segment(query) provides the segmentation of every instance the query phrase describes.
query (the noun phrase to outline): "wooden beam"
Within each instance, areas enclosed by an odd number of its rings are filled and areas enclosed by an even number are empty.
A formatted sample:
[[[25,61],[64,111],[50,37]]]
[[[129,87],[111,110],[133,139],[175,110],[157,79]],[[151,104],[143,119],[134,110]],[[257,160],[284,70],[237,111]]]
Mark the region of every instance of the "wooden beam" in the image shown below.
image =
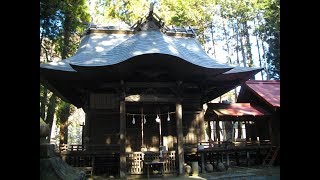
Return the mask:
[[[132,88],[175,88],[176,86],[176,82],[125,82],[124,85],[125,87]],[[104,83],[99,87],[104,88],[108,88],[121,87],[121,84],[117,82],[112,82],[108,83]],[[191,86],[193,84],[188,84],[188,86]]]
[[[174,82],[126,82],[126,87],[133,88],[165,88],[176,87],[176,83]]]
[[[125,96],[125,101],[128,102],[168,102],[175,103],[176,101],[176,97],[172,96],[169,96],[164,94],[152,95],[139,94],[135,95],[130,95],[126,97]]]

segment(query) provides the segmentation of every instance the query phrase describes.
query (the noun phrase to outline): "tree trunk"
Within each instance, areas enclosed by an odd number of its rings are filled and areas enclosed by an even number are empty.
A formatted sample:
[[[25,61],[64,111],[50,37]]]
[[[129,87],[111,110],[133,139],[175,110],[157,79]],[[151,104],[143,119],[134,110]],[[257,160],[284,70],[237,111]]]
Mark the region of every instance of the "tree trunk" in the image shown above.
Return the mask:
[[[61,106],[57,115],[57,119],[59,120],[60,124],[60,144],[59,142],[60,146],[63,144],[67,144],[68,142],[68,129],[69,123],[68,119],[70,115],[70,105],[69,103],[65,103],[67,104]]]
[[[239,33],[237,24],[238,23],[234,24],[233,28],[233,32],[236,36],[236,49],[235,47],[236,51],[237,58],[236,61],[237,65],[241,64],[240,63],[239,58],[239,52],[238,54],[239,48]]]
[[[249,67],[253,67],[254,65],[252,57],[251,46],[249,35],[248,27],[247,24],[246,20],[243,24],[243,30],[245,38],[245,42],[246,52],[248,64]]]
[[[267,80],[270,80],[270,75],[268,69],[268,64],[266,59],[266,55],[264,54],[266,54],[266,50],[264,44],[263,45],[263,40],[261,40],[261,45],[264,53],[262,57],[263,57],[264,61],[266,64],[265,70],[266,72],[267,78],[266,76]]]
[[[242,29],[239,25],[238,21],[237,23],[238,27],[240,27],[240,43],[241,47],[242,56],[243,66],[246,67],[247,65],[246,60],[246,56],[244,51],[244,47],[242,39],[243,34],[243,30]]]
[[[59,137],[60,137],[59,139],[60,149],[62,144],[67,144],[68,142],[68,122],[66,119],[66,121],[60,124],[60,133]]]
[[[264,68],[264,69],[266,73],[266,77],[267,75],[266,79],[268,80],[270,79],[270,75],[268,71],[268,64],[266,58],[266,49],[263,43],[264,41],[262,36],[261,31],[258,31],[258,37],[260,38],[261,42],[261,46],[263,51],[262,58],[262,59],[266,64]],[[260,26],[260,21],[256,22],[258,23],[258,26]],[[259,12],[257,15],[257,18],[259,18]]]
[[[236,49],[235,47],[236,51],[236,57],[237,55],[236,63],[237,67],[240,63],[239,58],[238,47],[239,49],[238,40],[239,42],[238,38],[239,34],[238,33],[238,29],[239,28],[234,26],[236,25],[237,27],[237,23],[235,24],[233,22],[233,29],[232,27],[233,31],[233,35],[237,36],[236,37]],[[235,97],[234,95],[235,99],[235,102],[237,102],[237,97],[238,99],[237,94],[237,90],[235,87],[234,91]]]
[[[215,43],[213,33],[213,22],[211,25],[211,30],[212,44],[213,50],[214,58],[216,58]]]
[[[70,35],[69,28],[68,28],[70,24],[70,19],[69,15],[66,15],[66,18],[64,24],[64,29],[63,33],[64,37],[63,40],[63,44],[61,54],[62,59],[66,59],[69,53],[69,47],[70,39]]]
[[[260,50],[258,38],[258,32],[256,35],[256,40],[258,51],[259,65],[261,68],[262,66],[261,59]],[[261,71],[261,78],[263,81],[263,71]],[[252,21],[254,22],[254,26],[256,26],[255,19]]]
[[[48,125],[50,129],[48,139],[49,137],[49,141],[50,141],[51,135],[52,126],[55,112],[56,104],[57,97],[53,94],[52,94],[49,100],[49,102],[47,112],[47,116],[45,121]]]
[[[41,55],[41,50],[42,44],[44,37],[45,31],[44,30],[41,32],[40,39],[40,48],[39,46],[40,50],[40,57]],[[44,22],[42,29],[44,29],[43,27],[46,27],[47,25],[47,21],[48,20],[44,19]]]
[[[43,89],[43,93],[41,99],[40,112],[40,116],[44,121],[45,119],[45,114],[47,102],[47,97],[48,93],[47,95],[48,92],[46,87],[40,85]],[[41,48],[42,46],[45,51],[46,57],[44,64],[45,62],[46,64],[49,60],[49,57],[47,56],[49,56],[46,49],[44,49],[46,48],[41,45],[43,44],[40,44],[40,50],[41,52]],[[42,38],[41,41],[40,43],[42,43]],[[52,128],[49,125],[50,129]],[[53,117],[52,120],[53,122]],[[50,143],[50,138],[49,140]],[[50,135],[48,136],[50,137]]]
[[[40,85],[43,90],[42,97],[41,97],[40,112],[40,116],[44,121],[45,119],[45,115],[47,98],[47,94],[48,92],[46,87]]]
[[[225,23],[224,19],[222,20],[223,24],[223,29],[226,42],[228,56],[228,60],[227,63],[231,64],[230,52],[229,47],[228,39],[227,32],[225,27]]]

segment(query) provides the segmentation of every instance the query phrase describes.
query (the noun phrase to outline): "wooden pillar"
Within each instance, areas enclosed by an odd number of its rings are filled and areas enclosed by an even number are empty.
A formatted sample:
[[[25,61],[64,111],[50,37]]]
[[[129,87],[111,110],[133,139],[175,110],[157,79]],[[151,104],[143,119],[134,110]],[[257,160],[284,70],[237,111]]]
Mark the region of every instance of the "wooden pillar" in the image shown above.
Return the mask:
[[[84,130],[85,132],[85,126],[84,122],[80,125],[82,128],[82,132],[81,136],[82,134],[81,138],[82,142],[81,145],[84,145],[84,136],[85,138],[84,134],[85,136]]]
[[[120,95],[120,176],[121,178],[126,177],[126,171],[127,173],[126,164],[126,114],[125,97],[125,93],[123,90]]]
[[[218,141],[217,136],[216,122],[217,121],[211,121],[214,122],[212,124],[213,128],[215,125],[215,130],[213,134],[214,138],[213,139],[216,143]]]
[[[268,122],[269,136],[269,138],[272,144],[273,144],[272,139],[273,141],[272,136],[273,136],[272,133],[272,119],[270,118],[269,117]]]
[[[142,147],[143,149],[145,147],[144,142],[144,119],[143,110],[143,106],[141,109],[141,146],[140,150],[142,151]]]
[[[212,131],[211,122],[212,121],[208,120],[208,132],[209,142],[213,141],[212,140],[212,136],[211,138]]]
[[[178,156],[178,166],[179,170],[178,173],[179,175],[183,175],[184,173],[184,157],[183,140],[183,133],[182,116],[182,106],[181,101],[179,98],[176,103],[176,116],[177,134]]]
[[[258,131],[256,121],[255,121],[253,125],[253,131],[252,140],[254,141],[258,141],[258,137],[257,139],[258,135]]]
[[[247,159],[247,166],[250,166],[250,154],[248,150],[246,151]]]
[[[241,121],[238,121],[238,137],[236,138],[241,139],[242,133],[242,126]]]
[[[84,145],[86,145],[90,144],[90,135],[91,119],[90,120],[91,116],[90,117],[91,114],[89,110],[88,109],[85,113],[85,123],[84,130],[83,135],[84,133],[84,140],[83,138]]]
[[[249,141],[249,136],[251,135],[250,131],[251,127],[250,129],[249,125],[247,121],[245,121],[245,127],[246,137],[246,141]],[[251,139],[251,138],[250,137],[250,139]]]
[[[219,145],[220,143],[220,129],[219,122],[220,121],[216,120],[216,135],[218,143]]]
[[[239,157],[240,159],[239,154],[238,150],[235,150],[236,161],[236,165],[239,166],[240,166],[240,160]]]
[[[201,173],[204,173],[205,171],[205,158],[204,157],[206,153],[203,151],[202,150],[201,157]]]
[[[230,165],[229,155],[229,152],[226,152],[227,166],[228,169]]]

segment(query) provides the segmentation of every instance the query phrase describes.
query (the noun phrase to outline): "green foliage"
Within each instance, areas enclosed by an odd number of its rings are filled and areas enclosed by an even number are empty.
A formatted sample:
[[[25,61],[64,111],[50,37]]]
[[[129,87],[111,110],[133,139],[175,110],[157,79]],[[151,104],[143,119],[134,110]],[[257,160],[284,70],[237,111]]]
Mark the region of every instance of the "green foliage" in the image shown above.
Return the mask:
[[[60,102],[57,106],[56,114],[57,120],[57,124],[61,124],[65,123],[68,119],[68,118],[73,111],[74,113],[75,108],[74,106],[69,103],[68,103],[64,101],[60,100]]]
[[[107,0],[105,6],[105,17],[109,22],[111,18],[112,19],[120,20],[124,22],[129,25],[133,24],[141,18],[148,12],[150,3],[146,0]]]
[[[62,59],[69,57],[74,54],[77,48],[79,42],[79,38],[86,26],[86,25],[90,20],[90,16],[86,9],[88,9],[85,0],[69,0],[61,2],[61,8],[62,6],[61,13],[63,14],[63,18],[61,19],[62,25],[62,30],[60,33],[58,44],[59,44]]]
[[[160,6],[159,15],[164,18],[164,21],[168,24],[182,27],[187,26],[195,27],[197,29],[196,33],[199,40],[201,44],[204,44],[206,38],[204,34],[206,29],[210,26],[211,12],[210,10],[215,2],[214,0],[200,0],[196,1],[192,0],[175,0],[177,1],[169,0],[159,0]]]
[[[265,8],[264,18],[266,22],[265,24],[264,31],[265,35],[266,33],[265,39],[269,46],[269,49],[266,56],[270,69],[270,76],[274,79],[280,79],[280,2],[276,0],[266,0],[267,4]]]
[[[61,13],[59,13],[60,5],[59,0],[40,0],[40,26],[41,38],[46,37],[50,38],[48,39],[54,39],[59,33],[60,28],[61,30],[61,23],[59,23],[59,19],[61,19]]]
[[[40,52],[45,52],[45,59],[50,59],[53,54],[47,52],[56,52],[55,56],[60,56],[63,60],[74,54],[78,46],[80,38],[80,35],[86,27],[86,23],[90,22],[90,16],[87,10],[88,10],[85,0],[40,0]],[[52,126],[54,115],[56,112],[57,124],[65,124],[73,110],[73,106],[61,100],[57,100],[57,97],[44,87],[40,85],[40,116],[44,118],[46,114],[46,122]]]
[[[86,27],[86,23],[90,22],[90,16],[88,12],[88,8],[85,0],[66,0],[62,1],[56,0],[41,0],[40,5],[40,30],[41,34],[40,39],[40,44],[42,44],[43,38],[48,38],[54,43],[53,46],[60,52],[63,57],[62,59],[73,54],[76,50],[80,35]]]

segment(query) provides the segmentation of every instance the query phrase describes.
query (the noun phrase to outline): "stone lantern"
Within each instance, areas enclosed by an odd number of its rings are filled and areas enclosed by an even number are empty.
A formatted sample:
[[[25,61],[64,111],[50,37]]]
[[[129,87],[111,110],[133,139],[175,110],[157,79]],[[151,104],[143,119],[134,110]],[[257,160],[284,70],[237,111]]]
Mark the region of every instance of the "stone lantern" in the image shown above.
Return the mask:
[[[49,126],[40,118],[40,179],[43,180],[73,179],[74,180],[84,180],[86,179],[85,174],[84,172],[70,166],[68,164],[55,154],[54,149],[54,144],[50,144],[46,137],[48,137],[50,130]]]

